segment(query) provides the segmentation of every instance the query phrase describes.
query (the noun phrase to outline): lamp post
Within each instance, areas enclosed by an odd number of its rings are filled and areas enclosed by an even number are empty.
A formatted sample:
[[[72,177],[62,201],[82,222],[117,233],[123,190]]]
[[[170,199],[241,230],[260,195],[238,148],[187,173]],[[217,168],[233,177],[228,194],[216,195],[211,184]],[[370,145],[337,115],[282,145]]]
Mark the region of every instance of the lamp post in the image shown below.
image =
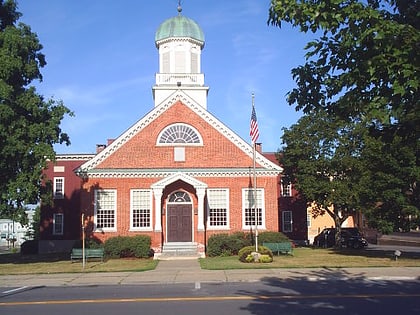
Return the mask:
[[[82,237],[82,265],[83,271],[85,268],[85,235],[84,218],[84,213],[82,213],[81,219]]]

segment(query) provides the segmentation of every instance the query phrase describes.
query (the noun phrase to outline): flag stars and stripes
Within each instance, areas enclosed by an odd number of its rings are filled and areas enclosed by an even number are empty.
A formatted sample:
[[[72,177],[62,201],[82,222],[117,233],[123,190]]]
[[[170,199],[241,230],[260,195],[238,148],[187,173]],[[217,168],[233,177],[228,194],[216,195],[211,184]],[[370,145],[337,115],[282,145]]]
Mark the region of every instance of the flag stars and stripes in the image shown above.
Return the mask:
[[[255,110],[254,102],[253,100],[252,107],[252,111],[250,125],[250,135],[252,143],[254,143],[255,144],[258,139],[259,135],[259,130],[258,126],[256,113]],[[254,97],[253,98],[254,100]]]

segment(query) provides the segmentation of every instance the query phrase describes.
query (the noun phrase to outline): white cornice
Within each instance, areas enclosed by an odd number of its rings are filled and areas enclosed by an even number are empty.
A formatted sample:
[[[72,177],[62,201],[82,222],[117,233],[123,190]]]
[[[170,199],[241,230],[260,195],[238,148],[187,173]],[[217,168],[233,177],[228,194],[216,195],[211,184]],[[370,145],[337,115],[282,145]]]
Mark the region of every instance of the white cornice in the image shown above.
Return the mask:
[[[178,174],[183,174],[184,176],[197,177],[253,177],[253,171],[246,168],[242,168],[240,169],[189,169],[187,170],[171,169],[166,170],[158,169],[153,170],[149,169],[94,169],[87,172],[77,172],[78,175],[82,177],[97,178],[158,178],[175,176]],[[263,169],[256,169],[256,177],[277,177],[280,173],[279,171]]]
[[[87,161],[95,157],[95,154],[56,154],[56,158],[55,156],[56,161],[61,161],[78,160],[85,160]]]

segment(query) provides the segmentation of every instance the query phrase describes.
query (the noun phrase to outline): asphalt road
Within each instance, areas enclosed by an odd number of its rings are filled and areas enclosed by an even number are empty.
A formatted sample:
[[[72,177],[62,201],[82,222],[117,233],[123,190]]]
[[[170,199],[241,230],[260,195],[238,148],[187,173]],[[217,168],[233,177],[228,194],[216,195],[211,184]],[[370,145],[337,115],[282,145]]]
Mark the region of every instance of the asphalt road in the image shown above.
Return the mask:
[[[114,314],[194,314],[204,315],[227,314],[231,315],[242,314],[324,314],[382,314],[420,314],[420,281],[393,281],[360,279],[354,280],[327,280],[317,281],[290,279],[283,280],[268,278],[264,281],[233,283],[197,283],[110,286],[50,287],[5,288],[0,288],[0,314],[10,315],[17,314],[45,315],[50,314],[72,315],[77,314],[103,315]]]

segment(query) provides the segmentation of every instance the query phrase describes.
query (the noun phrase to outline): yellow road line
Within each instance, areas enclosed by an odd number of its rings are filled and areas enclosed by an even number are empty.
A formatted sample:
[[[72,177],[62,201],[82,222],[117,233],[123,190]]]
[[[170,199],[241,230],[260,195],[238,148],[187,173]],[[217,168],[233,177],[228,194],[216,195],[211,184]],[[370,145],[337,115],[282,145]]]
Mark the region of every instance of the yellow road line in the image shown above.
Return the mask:
[[[173,297],[151,298],[123,298],[101,299],[89,299],[67,300],[57,300],[35,301],[2,302],[0,302],[0,306],[11,306],[34,305],[46,305],[69,304],[90,304],[113,303],[132,303],[155,302],[177,302],[181,301],[185,302],[210,301],[260,300],[288,300],[301,299],[346,298],[391,298],[420,297],[420,293],[414,294],[364,294],[342,295],[267,295],[245,296],[224,296],[202,297]]]

